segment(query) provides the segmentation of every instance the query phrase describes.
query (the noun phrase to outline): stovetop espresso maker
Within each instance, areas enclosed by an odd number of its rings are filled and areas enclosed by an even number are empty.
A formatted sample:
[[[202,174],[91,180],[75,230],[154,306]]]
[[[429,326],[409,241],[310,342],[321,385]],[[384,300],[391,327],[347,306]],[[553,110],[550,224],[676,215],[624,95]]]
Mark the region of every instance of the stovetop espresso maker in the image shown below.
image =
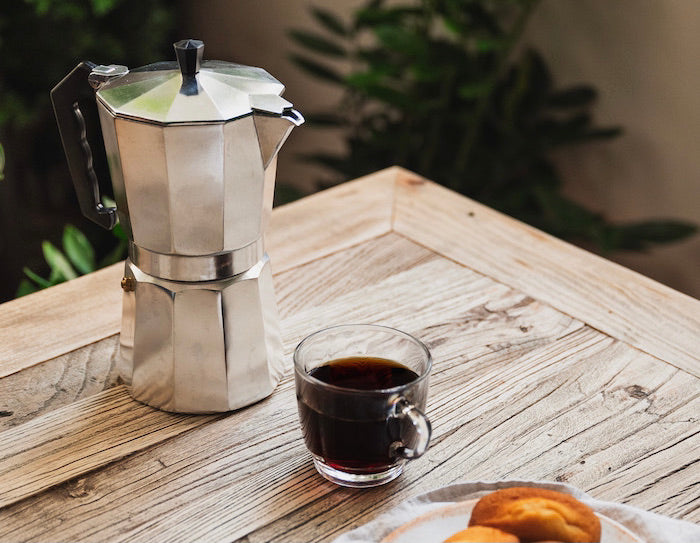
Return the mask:
[[[135,399],[164,410],[191,413],[221,412],[243,407],[270,395],[283,372],[281,340],[269,261],[262,237],[272,207],[277,153],[292,129],[305,121],[281,95],[285,87],[262,69],[218,61],[202,61],[204,43],[197,40],[183,40],[174,45],[178,62],[161,62],[132,70],[117,65],[99,66],[83,61],[51,91],[51,98],[82,213],[105,228],[113,228],[118,220],[129,238],[129,256],[125,263],[120,358],[120,373]],[[96,170],[106,157],[117,209],[103,206]]]

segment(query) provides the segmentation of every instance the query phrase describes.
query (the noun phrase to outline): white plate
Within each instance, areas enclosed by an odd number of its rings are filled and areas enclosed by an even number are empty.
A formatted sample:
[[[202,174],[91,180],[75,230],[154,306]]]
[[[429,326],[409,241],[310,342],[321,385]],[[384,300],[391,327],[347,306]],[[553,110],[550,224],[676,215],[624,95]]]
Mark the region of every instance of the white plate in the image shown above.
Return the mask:
[[[478,499],[473,499],[462,502],[458,502],[432,511],[412,520],[398,528],[382,539],[381,543],[440,543],[456,532],[463,530],[467,527],[472,510]],[[601,543],[644,543],[641,539],[617,522],[600,514],[596,513],[601,522]]]

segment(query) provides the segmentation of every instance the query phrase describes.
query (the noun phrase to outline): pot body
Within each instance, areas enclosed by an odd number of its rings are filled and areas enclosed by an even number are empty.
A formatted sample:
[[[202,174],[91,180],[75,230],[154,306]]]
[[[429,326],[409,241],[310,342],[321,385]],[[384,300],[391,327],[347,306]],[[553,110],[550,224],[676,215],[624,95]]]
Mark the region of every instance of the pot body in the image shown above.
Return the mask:
[[[268,258],[264,251],[263,234],[272,206],[277,155],[265,160],[258,138],[254,113],[226,122],[173,125],[151,124],[116,116],[98,100],[98,110],[120,223],[129,238],[129,258],[125,264],[120,361],[120,373],[135,399],[167,411],[194,413],[221,412],[244,407],[271,394],[282,375],[282,352],[278,316]]]
[[[266,254],[261,260],[245,272],[226,279],[202,282],[182,282],[162,279],[143,272],[129,258],[125,263],[125,283],[119,362],[119,372],[135,399],[167,411],[190,413],[208,413],[228,411],[246,406],[270,395],[283,374],[282,346],[269,261]]]
[[[263,115],[251,114],[228,122],[181,125],[151,124],[116,116],[98,101],[98,110],[120,223],[130,240],[139,247],[161,254],[202,255],[233,251],[251,244],[261,237],[271,209],[275,183],[276,155],[264,163],[256,127],[256,118]],[[260,122],[270,122],[263,118]]]

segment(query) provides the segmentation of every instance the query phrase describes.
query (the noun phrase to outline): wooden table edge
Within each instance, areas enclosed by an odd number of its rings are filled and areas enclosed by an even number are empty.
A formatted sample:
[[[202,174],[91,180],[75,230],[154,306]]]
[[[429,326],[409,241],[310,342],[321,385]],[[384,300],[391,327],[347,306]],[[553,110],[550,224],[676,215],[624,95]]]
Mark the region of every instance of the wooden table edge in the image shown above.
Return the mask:
[[[557,238],[434,183],[410,171],[396,168],[393,230],[437,253],[462,265],[521,291],[615,338],[695,376],[700,378],[700,301],[625,267]],[[436,213],[437,202],[449,203]]]
[[[700,333],[700,301],[479,204],[400,167],[392,167],[315,194],[273,210],[266,240],[275,274],[277,274],[393,231],[441,255],[519,290],[610,335],[687,372],[700,377],[700,359],[696,351]],[[121,310],[121,290],[117,287],[123,270],[120,263],[43,291],[0,305],[0,378],[118,333]],[[654,331],[643,328],[653,322]],[[75,310],[76,299],[84,304]]]

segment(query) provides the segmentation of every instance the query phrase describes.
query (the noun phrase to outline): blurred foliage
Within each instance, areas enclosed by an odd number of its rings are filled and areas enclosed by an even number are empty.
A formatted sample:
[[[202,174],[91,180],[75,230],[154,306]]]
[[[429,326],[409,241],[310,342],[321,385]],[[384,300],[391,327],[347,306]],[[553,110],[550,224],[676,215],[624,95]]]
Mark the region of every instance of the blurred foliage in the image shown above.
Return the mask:
[[[274,198],[274,206],[280,206],[294,201],[303,197],[305,194],[302,190],[290,184],[284,183],[276,183]]]
[[[117,63],[136,66],[172,57],[168,36],[175,24],[172,6],[165,0],[16,0],[4,3],[0,13],[0,126],[25,127],[39,120],[50,109],[49,92],[79,61],[87,59],[106,64]]]
[[[94,271],[98,269],[118,262],[126,257],[127,247],[127,237],[118,224],[113,231],[119,242],[108,254],[97,262],[95,249],[85,235],[74,226],[69,224],[64,227],[62,242],[63,251],[54,246],[50,241],[44,240],[41,245],[44,258],[50,269],[50,274],[48,278],[44,278],[27,267],[22,270],[28,279],[22,279],[17,291],[16,298],[43,289]]]
[[[317,7],[310,10],[319,27],[317,31],[293,30],[290,35],[305,53],[292,55],[292,60],[304,71],[344,90],[343,102],[331,111],[307,114],[307,120],[318,127],[345,128],[348,152],[344,155],[314,154],[306,157],[349,179],[392,165],[400,165],[557,236],[574,241],[593,243],[602,251],[643,249],[654,243],[672,242],[691,235],[697,228],[691,224],[669,220],[614,224],[561,194],[562,181],[551,160],[552,152],[566,146],[614,138],[620,134],[620,128],[595,126],[590,112],[598,94],[592,86],[583,84],[565,88],[556,88],[544,59],[533,49],[517,48],[526,23],[538,1],[534,0],[429,0],[397,2],[370,0],[346,22],[330,11]],[[333,62],[339,60],[350,68],[342,74]]]
[[[99,64],[122,64],[135,67],[174,57],[172,46],[176,22],[176,5],[166,0],[14,0],[3,3],[0,9],[0,138],[4,142],[7,155],[4,197],[13,200],[4,202],[7,217],[0,217],[4,236],[36,235],[55,237],[65,223],[77,215],[78,208],[50,102],[50,90],[82,60],[91,60]],[[119,230],[110,234],[86,220],[82,231],[69,224],[63,228],[62,251],[49,241],[42,241],[41,248],[50,272],[47,279],[25,266],[23,270],[28,279],[22,280],[16,295],[26,294],[88,272],[124,257],[126,242]],[[14,265],[13,270],[2,270],[10,277],[20,272],[22,262],[14,262],[20,249],[24,251],[25,240],[7,240],[4,266]],[[41,220],[37,227],[28,228],[26,216]]]

